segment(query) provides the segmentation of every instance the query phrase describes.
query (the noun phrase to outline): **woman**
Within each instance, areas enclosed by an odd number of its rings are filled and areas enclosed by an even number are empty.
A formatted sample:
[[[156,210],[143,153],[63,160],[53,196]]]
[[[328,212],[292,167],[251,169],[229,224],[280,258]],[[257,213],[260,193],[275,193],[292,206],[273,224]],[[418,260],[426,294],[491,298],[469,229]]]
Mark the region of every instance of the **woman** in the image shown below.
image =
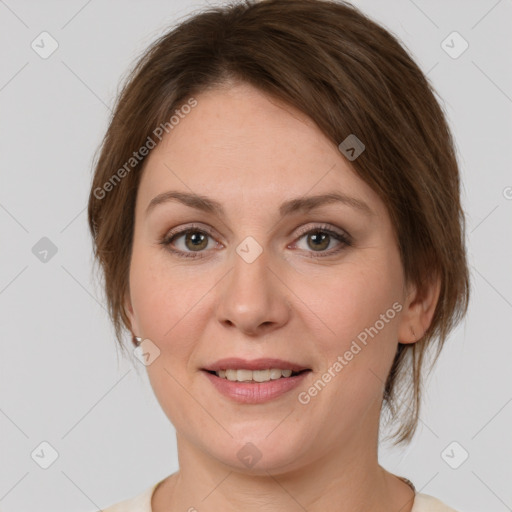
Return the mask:
[[[241,510],[417,512],[454,510],[435,498],[418,492],[407,478],[391,474],[378,464],[379,421],[387,412],[397,444],[411,440],[418,421],[421,377],[429,349],[436,359],[447,335],[468,310],[469,282],[464,243],[464,218],[459,199],[459,173],[450,130],[425,76],[395,38],[349,4],[319,0],[265,0],[208,9],[191,17],[156,42],[134,68],[119,98],[95,169],[88,212],[97,260],[102,266],[110,311],[121,348],[124,328],[131,332],[136,355],[146,366],[155,395],[176,430],[180,470],[138,495],[106,510],[152,512]]]

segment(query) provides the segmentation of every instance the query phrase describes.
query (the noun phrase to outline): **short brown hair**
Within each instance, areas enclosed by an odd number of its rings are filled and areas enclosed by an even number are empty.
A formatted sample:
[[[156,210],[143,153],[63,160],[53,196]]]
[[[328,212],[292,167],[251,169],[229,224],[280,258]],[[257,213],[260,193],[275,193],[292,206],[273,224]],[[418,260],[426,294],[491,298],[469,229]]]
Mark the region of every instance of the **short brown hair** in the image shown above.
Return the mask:
[[[376,192],[386,205],[396,232],[405,278],[423,290],[435,275],[441,281],[441,290],[430,327],[416,344],[399,344],[384,390],[384,402],[398,426],[393,436],[398,443],[411,439],[417,425],[420,405],[420,374],[427,346],[437,346],[434,363],[448,334],[466,313],[469,299],[469,275],[465,250],[465,221],[459,198],[459,172],[452,137],[443,112],[426,77],[394,36],[348,3],[325,0],[249,0],[220,7],[210,7],[195,13],[152,44],[133,68],[119,96],[96,163],[88,206],[88,222],[94,241],[94,255],[102,267],[109,311],[121,349],[123,326],[132,329],[123,305],[128,291],[136,195],[144,164],[144,157],[117,184],[112,181],[137,149],[143,146],[157,127],[165,124],[176,107],[201,91],[235,81],[244,82],[295,107],[310,117],[328,138],[337,145],[352,133],[365,144],[365,152],[351,163],[353,170]],[[399,391],[408,394],[406,400],[398,398]]]

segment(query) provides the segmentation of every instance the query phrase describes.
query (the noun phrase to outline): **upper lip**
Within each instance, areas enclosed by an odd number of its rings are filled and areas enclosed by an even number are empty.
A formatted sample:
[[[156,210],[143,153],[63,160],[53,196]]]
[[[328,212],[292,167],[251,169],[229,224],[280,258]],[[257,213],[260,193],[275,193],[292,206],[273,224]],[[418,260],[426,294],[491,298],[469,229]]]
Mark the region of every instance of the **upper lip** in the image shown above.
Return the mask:
[[[223,358],[203,368],[203,370],[210,371],[217,371],[231,369],[263,370],[268,369],[278,369],[291,370],[295,372],[310,369],[302,365],[292,362],[274,358],[262,358],[250,360],[239,358]]]

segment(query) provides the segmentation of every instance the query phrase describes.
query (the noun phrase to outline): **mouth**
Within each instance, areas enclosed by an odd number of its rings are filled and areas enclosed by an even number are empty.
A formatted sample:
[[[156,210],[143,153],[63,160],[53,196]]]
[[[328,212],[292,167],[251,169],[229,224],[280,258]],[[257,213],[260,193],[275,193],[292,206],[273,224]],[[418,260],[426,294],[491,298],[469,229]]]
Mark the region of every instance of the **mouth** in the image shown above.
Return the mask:
[[[224,369],[216,371],[210,370],[204,370],[209,373],[223,379],[233,382],[244,382],[261,383],[294,377],[306,372],[310,372],[310,369],[306,369],[295,371],[288,369],[270,368],[268,369],[259,370],[237,369]]]
[[[222,359],[205,368],[201,369],[215,389],[223,395],[236,402],[247,404],[255,404],[265,402],[283,396],[302,383],[308,374],[312,373],[312,369],[295,363],[278,359],[259,359],[251,361],[237,358]]]

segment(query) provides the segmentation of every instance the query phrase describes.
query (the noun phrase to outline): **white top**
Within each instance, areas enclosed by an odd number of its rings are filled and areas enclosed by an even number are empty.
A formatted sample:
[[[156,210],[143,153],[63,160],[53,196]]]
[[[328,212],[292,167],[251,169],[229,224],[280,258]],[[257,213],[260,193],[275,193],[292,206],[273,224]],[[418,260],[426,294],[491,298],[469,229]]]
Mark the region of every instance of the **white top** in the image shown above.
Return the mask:
[[[151,503],[151,499],[154,491],[160,482],[158,482],[145,490],[140,494],[132,498],[123,501],[102,510],[104,512],[152,512]],[[458,512],[449,507],[436,498],[426,494],[416,493],[414,503],[411,512]]]

